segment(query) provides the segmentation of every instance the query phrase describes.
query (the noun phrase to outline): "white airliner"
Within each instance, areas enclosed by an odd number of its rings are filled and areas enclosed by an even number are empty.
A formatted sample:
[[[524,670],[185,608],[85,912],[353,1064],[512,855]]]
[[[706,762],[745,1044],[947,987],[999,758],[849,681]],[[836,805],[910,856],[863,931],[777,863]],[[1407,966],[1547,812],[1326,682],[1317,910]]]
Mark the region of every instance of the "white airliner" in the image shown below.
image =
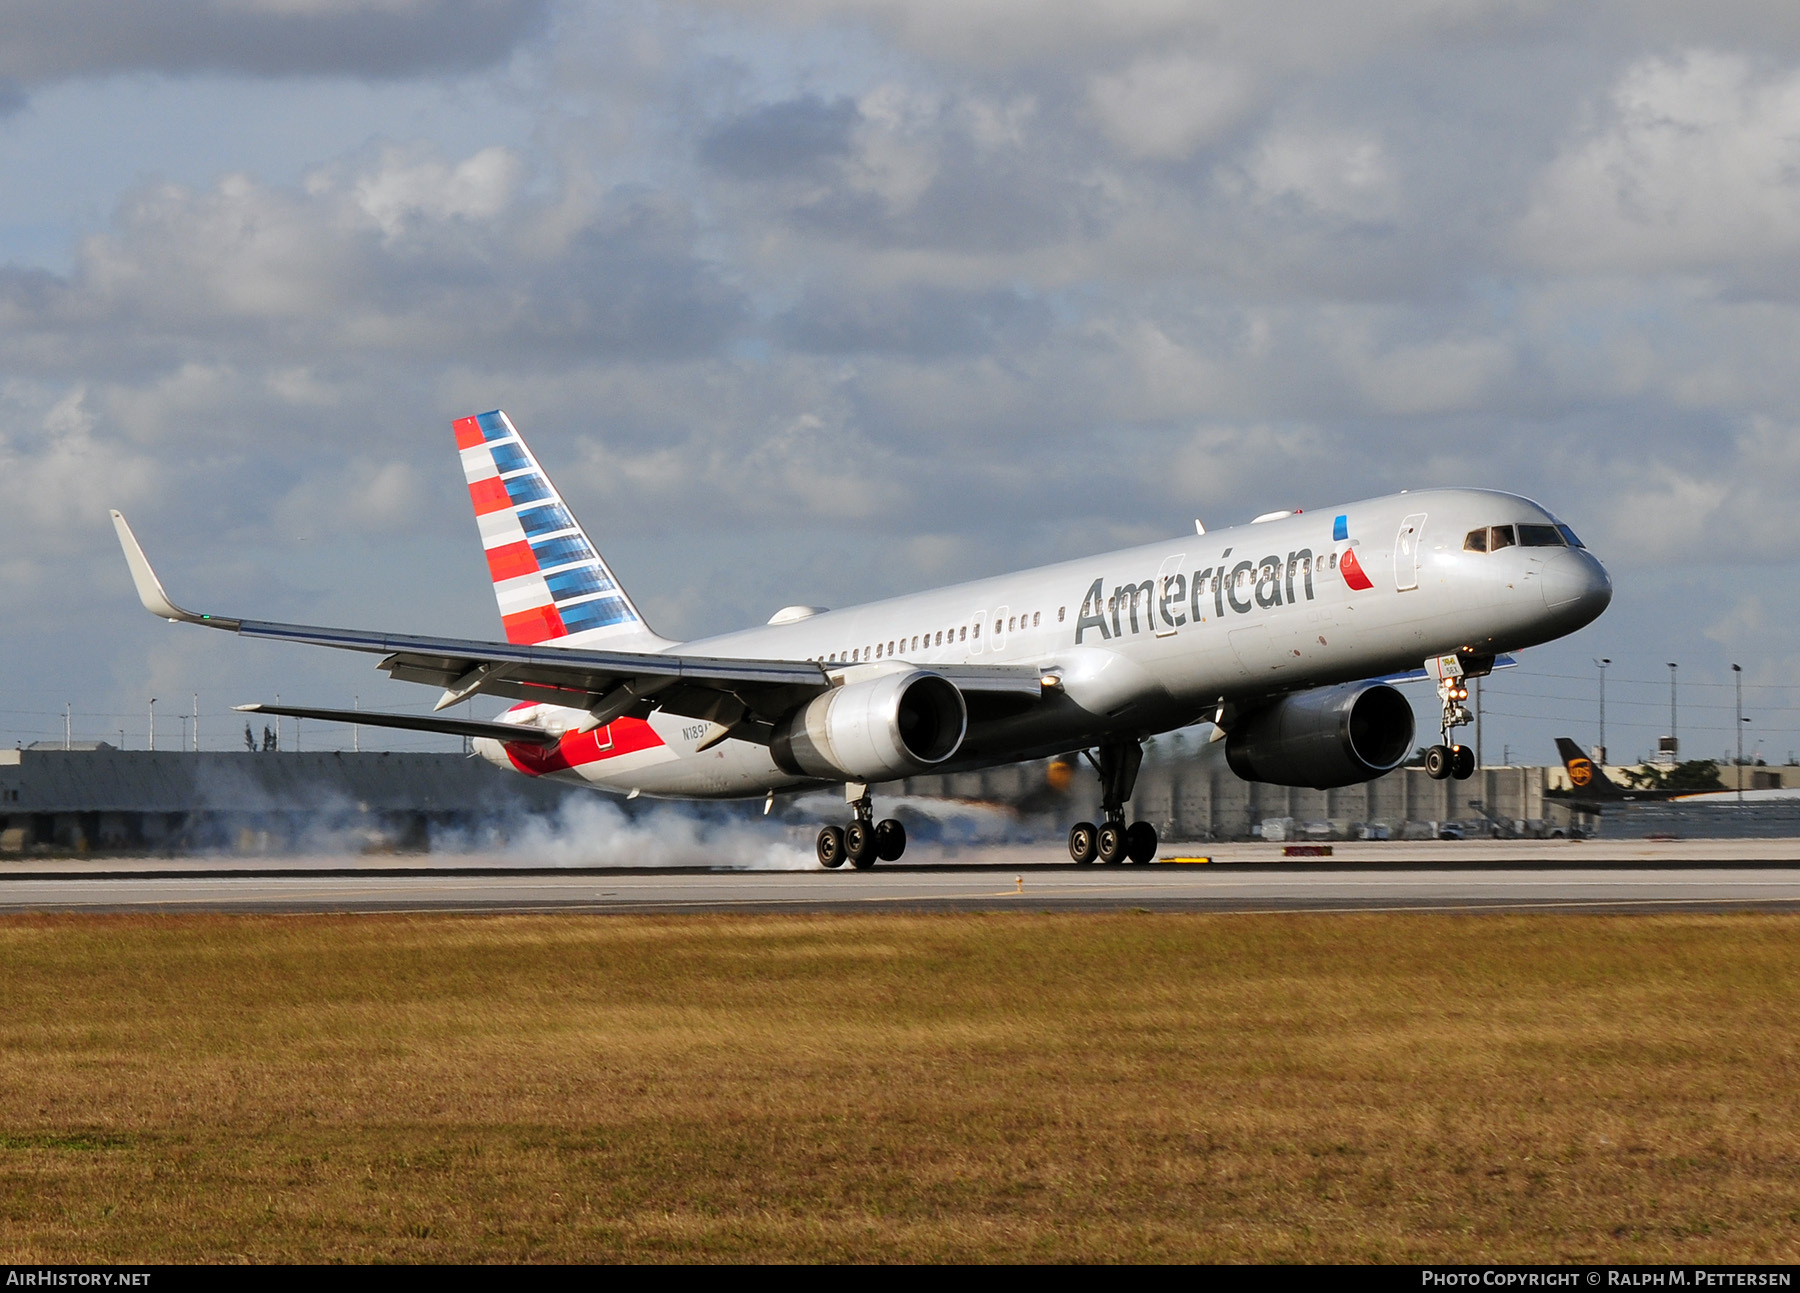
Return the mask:
[[[1421,490],[1310,513],[1276,512],[1239,527],[1171,540],[843,609],[788,606],[759,627],[680,644],[654,634],[505,415],[496,411],[453,423],[508,641],[465,641],[283,624],[188,612],[169,599],[120,512],[111,513],[142,603],[157,616],[267,638],[375,653],[391,678],[443,688],[438,711],[481,693],[520,701],[496,722],[268,705],[241,707],[254,712],[470,735],[485,759],[530,775],[575,780],[634,797],[741,798],[842,784],[852,821],[820,830],[816,852],[825,867],[898,859],[906,839],[898,820],[875,821],[869,786],[917,774],[976,768],[1084,750],[1100,778],[1100,824],[1074,824],[1068,843],[1075,862],[1150,861],[1159,841],[1148,822],[1125,823],[1146,737],[1207,720],[1240,777],[1322,789],[1373,779],[1399,766],[1415,748],[1412,706],[1390,683],[1400,676],[1435,678],[1442,706],[1441,739],[1426,766],[1436,778],[1470,776],[1473,753],[1450,738],[1468,720],[1466,680],[1491,670],[1498,655],[1566,635],[1596,619],[1612,597],[1609,576],[1566,525],[1526,498],[1473,488]]]

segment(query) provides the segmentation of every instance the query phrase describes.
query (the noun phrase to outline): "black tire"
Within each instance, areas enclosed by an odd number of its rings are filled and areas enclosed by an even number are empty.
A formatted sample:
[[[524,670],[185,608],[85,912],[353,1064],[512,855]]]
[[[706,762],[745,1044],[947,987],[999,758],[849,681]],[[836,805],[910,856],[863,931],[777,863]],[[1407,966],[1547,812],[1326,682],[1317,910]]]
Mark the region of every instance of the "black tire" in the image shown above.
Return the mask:
[[[1131,825],[1125,832],[1125,853],[1134,864],[1146,864],[1153,860],[1156,855],[1159,841],[1157,832],[1149,822],[1139,821]]]
[[[904,853],[907,841],[905,829],[902,823],[895,819],[884,819],[875,826],[875,847],[876,855],[881,861],[890,862],[898,860]]]
[[[1440,744],[1429,747],[1425,760],[1425,769],[1429,777],[1434,780],[1444,780],[1450,775],[1452,760],[1451,750],[1446,746]]]
[[[1126,833],[1123,828],[1109,823],[1101,827],[1097,834],[1097,854],[1102,863],[1110,865],[1122,863],[1126,854]]]
[[[1097,854],[1096,827],[1090,822],[1079,822],[1072,827],[1069,834],[1069,851],[1072,859],[1076,864],[1085,865],[1093,863]]]
[[[1474,774],[1475,768],[1474,754],[1471,747],[1456,745],[1451,749],[1451,775],[1457,780],[1467,780]]]
[[[859,820],[853,822],[844,829],[845,855],[854,867],[859,870],[871,868],[877,861],[875,830],[871,824]]]
[[[820,830],[816,844],[816,856],[821,865],[828,869],[835,869],[841,866],[845,859],[845,841],[843,829],[835,826],[826,826]]]

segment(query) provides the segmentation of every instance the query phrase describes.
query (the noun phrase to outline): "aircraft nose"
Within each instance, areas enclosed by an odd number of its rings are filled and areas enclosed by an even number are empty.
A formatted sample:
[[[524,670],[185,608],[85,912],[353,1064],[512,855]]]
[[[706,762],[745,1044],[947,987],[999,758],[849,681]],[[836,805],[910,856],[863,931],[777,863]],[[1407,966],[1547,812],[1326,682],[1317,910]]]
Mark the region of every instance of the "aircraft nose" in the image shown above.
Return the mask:
[[[1559,554],[1546,563],[1539,581],[1546,608],[1560,617],[1581,626],[1598,617],[1610,603],[1613,589],[1610,578],[1601,563],[1586,551],[1570,550]]]

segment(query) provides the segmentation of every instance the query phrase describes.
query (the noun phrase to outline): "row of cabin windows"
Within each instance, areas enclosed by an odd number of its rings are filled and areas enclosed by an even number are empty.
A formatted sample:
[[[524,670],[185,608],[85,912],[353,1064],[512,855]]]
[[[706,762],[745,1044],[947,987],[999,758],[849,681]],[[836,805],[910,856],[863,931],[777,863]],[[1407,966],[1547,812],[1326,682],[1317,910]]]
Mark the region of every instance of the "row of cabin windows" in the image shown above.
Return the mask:
[[[1463,550],[1471,552],[1495,552],[1511,546],[1538,547],[1584,546],[1568,526],[1559,524],[1519,524],[1477,528],[1466,535]]]
[[[853,649],[846,653],[833,653],[825,657],[815,658],[815,662],[837,663],[842,662],[863,662],[894,656],[909,650],[917,651],[970,640],[972,627],[966,626],[911,637],[909,646],[905,638]],[[1006,629],[1008,633],[1041,626],[1042,612],[1035,612],[1030,615],[1008,616]],[[972,638],[979,640],[982,626],[978,623],[973,626]],[[1059,608],[1058,617],[1060,623],[1065,611]]]

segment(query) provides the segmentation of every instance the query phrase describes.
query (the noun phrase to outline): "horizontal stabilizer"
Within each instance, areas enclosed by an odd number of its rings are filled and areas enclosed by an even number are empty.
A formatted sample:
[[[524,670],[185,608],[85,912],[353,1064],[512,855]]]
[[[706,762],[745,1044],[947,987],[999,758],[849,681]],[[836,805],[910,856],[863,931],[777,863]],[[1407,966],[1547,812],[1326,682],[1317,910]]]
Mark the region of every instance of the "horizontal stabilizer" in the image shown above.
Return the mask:
[[[461,736],[490,738],[504,742],[525,743],[549,746],[559,743],[562,733],[541,728],[495,722],[456,719],[451,717],[402,715],[356,710],[349,711],[289,706],[253,704],[233,707],[239,712],[276,715],[343,723],[442,733]]]

